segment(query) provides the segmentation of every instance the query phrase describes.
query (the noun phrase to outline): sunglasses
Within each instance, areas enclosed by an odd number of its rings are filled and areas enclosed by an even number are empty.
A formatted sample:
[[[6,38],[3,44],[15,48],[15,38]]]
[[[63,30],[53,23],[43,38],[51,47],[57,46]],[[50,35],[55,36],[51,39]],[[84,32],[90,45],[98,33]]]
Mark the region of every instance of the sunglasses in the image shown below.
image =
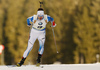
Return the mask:
[[[44,15],[38,15],[38,17],[44,17]]]

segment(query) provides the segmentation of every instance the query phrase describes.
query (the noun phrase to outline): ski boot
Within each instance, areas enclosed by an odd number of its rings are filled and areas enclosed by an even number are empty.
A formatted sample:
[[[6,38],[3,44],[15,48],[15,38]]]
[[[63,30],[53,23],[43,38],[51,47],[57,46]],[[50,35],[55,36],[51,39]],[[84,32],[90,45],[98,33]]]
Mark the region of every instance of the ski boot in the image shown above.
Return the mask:
[[[40,54],[38,54],[37,62],[36,66],[39,67],[40,65],[42,55]]]
[[[19,63],[18,62],[16,66],[19,67],[23,65],[26,58],[21,57],[23,58],[22,59]]]

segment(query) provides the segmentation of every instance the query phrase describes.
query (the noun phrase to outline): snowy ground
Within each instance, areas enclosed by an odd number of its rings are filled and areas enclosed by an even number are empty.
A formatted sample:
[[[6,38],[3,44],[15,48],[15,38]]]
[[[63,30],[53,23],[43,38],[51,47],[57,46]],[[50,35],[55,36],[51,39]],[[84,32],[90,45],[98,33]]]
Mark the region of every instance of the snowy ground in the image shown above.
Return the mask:
[[[58,64],[54,65],[55,64],[49,65],[42,65],[39,67],[34,66],[36,65],[24,65],[20,67],[13,67],[13,65],[1,66],[0,65],[0,70],[100,70],[100,63],[95,64],[97,63],[93,64],[62,64],[56,65]]]

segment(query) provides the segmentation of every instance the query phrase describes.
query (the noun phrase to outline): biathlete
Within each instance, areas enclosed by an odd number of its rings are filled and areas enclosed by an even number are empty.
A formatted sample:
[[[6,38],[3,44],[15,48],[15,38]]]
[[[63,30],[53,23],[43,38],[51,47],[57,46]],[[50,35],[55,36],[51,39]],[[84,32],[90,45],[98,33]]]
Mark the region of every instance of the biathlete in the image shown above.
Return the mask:
[[[45,36],[46,34],[45,30],[46,28],[46,24],[49,22],[51,22],[53,28],[54,27],[56,26],[55,22],[53,18],[45,14],[44,15],[44,11],[43,8],[39,8],[37,12],[37,15],[34,15],[28,18],[27,19],[27,24],[30,28],[32,26],[30,33],[30,36],[28,41],[28,45],[26,50],[23,55],[22,60],[16,65],[19,66],[23,65],[24,61],[26,60],[26,58],[31,50],[32,50],[34,42],[37,40],[35,39],[38,39],[40,47],[39,45],[39,48],[37,62],[37,66],[39,66],[41,61],[40,62],[43,53],[44,51]]]

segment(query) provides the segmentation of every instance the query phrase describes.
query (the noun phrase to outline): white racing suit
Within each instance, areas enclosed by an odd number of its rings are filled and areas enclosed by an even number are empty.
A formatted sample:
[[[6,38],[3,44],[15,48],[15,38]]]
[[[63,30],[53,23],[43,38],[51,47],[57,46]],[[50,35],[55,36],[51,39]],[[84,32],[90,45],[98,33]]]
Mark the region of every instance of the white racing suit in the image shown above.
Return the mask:
[[[32,23],[33,24],[32,27],[31,31],[30,32],[30,36],[28,41],[28,45],[26,50],[23,55],[24,58],[26,58],[31,50],[32,50],[34,43],[36,40],[37,38],[39,42],[39,46],[40,44],[39,49],[38,53],[42,55],[44,50],[45,37],[46,33],[45,31],[47,22],[51,21],[49,22],[51,22],[53,27],[57,26],[56,25],[53,18],[49,16],[45,15],[43,16],[45,17],[41,20],[40,21],[37,17],[37,15],[33,15],[33,16],[28,18],[27,20],[27,24],[29,27]]]

